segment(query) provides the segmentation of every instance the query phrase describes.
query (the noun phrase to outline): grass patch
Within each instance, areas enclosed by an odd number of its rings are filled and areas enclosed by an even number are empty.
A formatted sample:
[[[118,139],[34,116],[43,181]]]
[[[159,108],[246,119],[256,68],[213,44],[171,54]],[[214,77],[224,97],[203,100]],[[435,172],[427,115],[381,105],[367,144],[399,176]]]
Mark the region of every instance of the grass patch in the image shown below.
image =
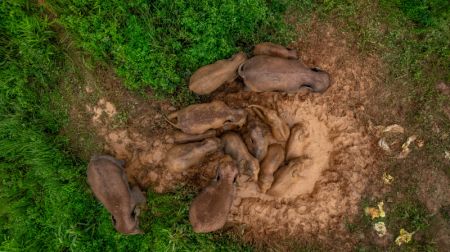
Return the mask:
[[[404,228],[410,231],[414,231],[425,230],[429,225],[430,217],[425,207],[417,202],[409,201],[402,201],[395,205],[395,206],[390,212],[388,216],[388,222],[392,220],[396,221],[395,226],[391,226],[396,230],[399,230],[400,228]]]

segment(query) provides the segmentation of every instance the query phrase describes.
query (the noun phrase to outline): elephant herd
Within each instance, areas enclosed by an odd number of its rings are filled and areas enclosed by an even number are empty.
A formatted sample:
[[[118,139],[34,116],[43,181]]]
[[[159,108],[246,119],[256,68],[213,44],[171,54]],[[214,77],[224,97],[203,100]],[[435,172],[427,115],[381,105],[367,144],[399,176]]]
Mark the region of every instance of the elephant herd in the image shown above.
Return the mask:
[[[275,110],[258,105],[251,105],[245,108],[232,108],[220,100],[215,100],[208,103],[194,104],[168,115],[166,120],[178,130],[173,136],[175,145],[166,153],[163,162],[165,168],[172,173],[181,173],[198,165],[209,155],[216,152],[221,153],[222,157],[218,163],[216,175],[208,186],[203,189],[192,202],[189,211],[189,220],[195,232],[210,232],[218,230],[224,226],[235,195],[236,186],[246,182],[256,183],[261,193],[277,196],[279,190],[287,186],[284,178],[296,161],[296,157],[292,155],[291,142],[302,130],[302,126],[294,125],[291,129]],[[230,59],[220,60],[212,64],[201,67],[191,76],[189,87],[192,92],[201,95],[211,94],[223,85],[239,78],[244,84],[246,92],[277,92],[294,93],[304,89],[322,93],[330,86],[329,74],[318,68],[309,68],[298,58],[296,50],[270,43],[261,43],[254,47],[251,59],[243,51],[233,55]],[[145,203],[146,199],[138,186],[130,187],[125,173],[124,162],[111,156],[103,155],[93,157],[88,165],[87,180],[95,196],[111,214],[114,227],[118,232],[126,234],[142,234],[138,224],[139,204]]]

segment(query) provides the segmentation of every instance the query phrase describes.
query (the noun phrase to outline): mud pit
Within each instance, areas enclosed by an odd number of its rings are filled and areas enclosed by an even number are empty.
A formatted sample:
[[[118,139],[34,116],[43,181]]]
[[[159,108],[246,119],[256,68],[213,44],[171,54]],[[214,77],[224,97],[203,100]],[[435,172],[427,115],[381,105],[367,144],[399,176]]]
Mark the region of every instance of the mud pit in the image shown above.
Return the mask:
[[[264,93],[243,92],[239,83],[232,83],[214,93],[211,100],[222,100],[231,108],[245,108],[249,105],[255,104],[276,110],[281,118],[291,127],[299,123],[303,130],[293,144],[297,148],[289,155],[301,157],[299,162],[293,165],[289,187],[279,189],[276,197],[259,192],[257,184],[253,182],[240,183],[227,222],[248,240],[261,240],[267,237],[306,239],[315,238],[325,241],[330,239],[330,233],[335,237],[347,238],[345,222],[357,214],[360,200],[370,176],[375,172],[373,150],[375,141],[369,136],[361,118],[366,106],[366,97],[376,79],[377,59],[358,55],[329,27],[322,27],[303,43],[299,42],[296,47],[302,59],[309,65],[317,65],[329,72],[332,77],[332,85],[324,94],[304,93],[293,95],[268,92]],[[171,174],[163,167],[164,154],[174,145],[172,136],[175,131],[167,124],[166,128],[157,132],[137,130],[141,121],[165,123],[162,116],[132,120],[131,126],[117,129],[110,126],[117,113],[113,103],[101,98],[95,106],[87,106],[86,110],[91,113],[92,123],[98,135],[104,138],[106,145],[105,149],[116,157],[127,161],[126,170],[131,183],[163,193],[186,184],[191,184],[201,188],[207,185],[214,176],[216,165],[224,153],[216,152],[205,159],[201,165],[191,168],[180,174]],[[161,106],[162,113],[169,114],[171,109],[166,106]]]
[[[284,236],[324,234],[330,230],[345,231],[344,218],[355,215],[358,210],[358,204],[365,187],[373,161],[371,154],[371,140],[355,118],[353,112],[341,108],[332,104],[328,105],[327,100],[333,98],[333,94],[316,95],[310,94],[304,97],[291,97],[274,94],[271,97],[278,97],[271,105],[277,108],[278,113],[291,127],[299,123],[303,128],[302,132],[294,142],[294,152],[290,154],[301,158],[300,162],[294,164],[291,175],[292,179],[286,181],[277,188],[276,197],[260,193],[255,183],[250,183],[238,186],[237,193],[229,218],[230,223],[242,224],[242,228],[247,231],[250,239],[267,235]],[[270,99],[258,98],[259,102]]]

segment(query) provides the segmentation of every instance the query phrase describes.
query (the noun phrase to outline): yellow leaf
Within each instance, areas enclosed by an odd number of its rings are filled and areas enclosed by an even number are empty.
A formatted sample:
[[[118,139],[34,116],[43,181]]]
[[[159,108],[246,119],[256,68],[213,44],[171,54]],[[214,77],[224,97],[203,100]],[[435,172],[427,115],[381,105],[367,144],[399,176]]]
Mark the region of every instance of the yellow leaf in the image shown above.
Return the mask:
[[[390,125],[386,127],[383,131],[383,133],[391,132],[392,133],[398,133],[403,134],[404,132],[404,128],[397,124],[392,124],[394,125]]]
[[[376,223],[375,223],[373,227],[379,237],[382,237],[386,235],[387,231],[386,227],[384,222],[378,222]]]
[[[402,246],[400,245],[408,243],[412,240],[412,234],[413,236],[414,232],[409,233],[404,229],[402,228],[400,231],[400,235],[396,238],[395,242],[398,246]]]
[[[383,218],[385,217],[385,213],[383,208],[384,204],[384,202],[382,201],[378,203],[378,209],[373,207],[366,207],[365,210],[365,214],[369,216],[371,216],[372,219],[379,218]]]
[[[384,204],[384,202],[382,201],[378,203],[379,216],[384,218],[385,217],[385,213],[383,208]]]
[[[385,184],[389,185],[394,181],[394,177],[389,174],[385,172],[383,175],[383,180]]]

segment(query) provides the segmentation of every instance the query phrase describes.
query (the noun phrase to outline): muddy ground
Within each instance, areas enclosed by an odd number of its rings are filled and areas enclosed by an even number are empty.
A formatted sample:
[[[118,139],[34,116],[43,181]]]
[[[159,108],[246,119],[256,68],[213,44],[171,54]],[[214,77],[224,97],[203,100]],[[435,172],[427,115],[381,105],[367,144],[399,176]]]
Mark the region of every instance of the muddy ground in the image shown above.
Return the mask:
[[[361,201],[365,199],[380,199],[391,190],[389,185],[383,183],[382,177],[390,158],[378,145],[381,127],[396,123],[385,116],[385,108],[378,103],[385,93],[376,86],[383,80],[384,68],[378,56],[362,54],[347,41],[346,36],[330,25],[314,24],[314,32],[289,45],[298,50],[299,57],[309,66],[318,66],[331,74],[332,85],[324,94],[302,93],[291,95],[276,93],[257,94],[244,91],[239,80],[220,89],[205,100],[222,100],[232,108],[245,108],[249,105],[255,104],[274,109],[291,127],[299,123],[305,129],[296,143],[298,154],[308,157],[298,165],[297,181],[278,198],[259,193],[254,183],[239,183],[237,192],[225,230],[236,233],[245,240],[257,244],[275,245],[279,240],[318,241],[326,247],[337,247],[346,250],[368,240],[380,246],[385,246],[396,234],[388,233],[387,238],[380,239],[370,232],[365,234],[350,232],[348,226],[363,213]],[[67,80],[65,93],[70,110],[70,121],[63,133],[69,137],[76,154],[86,159],[97,153],[107,153],[127,161],[126,171],[131,182],[143,188],[162,193],[187,185],[202,189],[214,176],[217,163],[224,153],[218,152],[213,154],[201,165],[181,174],[170,174],[162,164],[165,154],[173,145],[174,128],[166,122],[165,115],[178,109],[169,102],[152,98],[152,93],[138,94],[125,90],[112,69],[99,66],[90,71],[82,63],[80,54],[72,52],[71,56],[80,70]],[[419,177],[419,194],[427,208],[436,212],[450,200],[448,176],[436,169]],[[408,135],[404,134],[391,141],[393,148],[399,148]],[[440,223],[437,227],[444,241],[448,231]],[[421,149],[414,144],[411,156]]]

